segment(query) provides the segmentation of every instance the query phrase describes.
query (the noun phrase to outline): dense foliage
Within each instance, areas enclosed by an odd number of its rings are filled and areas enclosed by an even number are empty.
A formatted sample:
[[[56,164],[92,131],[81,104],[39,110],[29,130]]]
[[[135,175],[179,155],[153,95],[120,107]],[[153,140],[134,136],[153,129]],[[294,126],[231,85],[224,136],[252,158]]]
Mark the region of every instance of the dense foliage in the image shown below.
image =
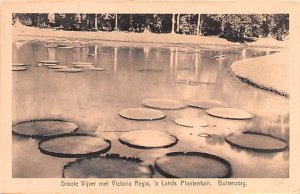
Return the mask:
[[[247,42],[252,41],[256,38],[261,37],[268,37],[270,36],[279,40],[284,40],[289,33],[289,14],[172,14],[88,14],[74,13],[58,14],[34,13],[36,14],[13,14],[13,24],[15,24],[17,17],[21,23],[28,26],[33,26],[41,28],[53,28],[65,30],[80,31],[112,31],[116,30],[130,32],[174,33],[192,35],[199,35],[208,36],[212,35],[221,37],[234,42]]]

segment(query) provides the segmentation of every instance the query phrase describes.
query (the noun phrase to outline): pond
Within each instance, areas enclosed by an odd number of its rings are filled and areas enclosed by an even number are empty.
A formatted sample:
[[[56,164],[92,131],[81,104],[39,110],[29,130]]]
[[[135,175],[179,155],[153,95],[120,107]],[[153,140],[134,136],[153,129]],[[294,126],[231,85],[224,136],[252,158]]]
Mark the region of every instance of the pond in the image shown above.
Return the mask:
[[[228,144],[225,140],[226,135],[246,131],[252,131],[270,134],[289,141],[289,104],[288,99],[249,86],[239,81],[232,73],[230,67],[234,61],[273,53],[259,49],[238,47],[234,48],[226,47],[176,44],[166,45],[102,42],[97,42],[77,40],[48,39],[47,44],[67,43],[72,46],[68,48],[45,47],[45,42],[36,40],[28,41],[14,41],[13,46],[13,62],[30,64],[26,71],[13,71],[13,124],[22,121],[38,118],[61,118],[77,123],[79,127],[79,132],[85,132],[92,133],[110,140],[112,145],[109,153],[113,153],[128,157],[136,157],[153,165],[155,159],[169,152],[204,152],[216,155],[228,161],[232,168],[232,177],[289,177],[289,150],[272,153],[263,153],[236,148]],[[214,117],[207,114],[204,109],[189,107],[176,110],[162,110],[166,115],[164,119],[149,121],[134,121],[119,116],[120,110],[128,108],[143,108],[142,101],[151,98],[179,100],[185,102],[196,100],[218,100],[231,107],[244,110],[254,115],[254,119],[246,120],[233,120]],[[39,178],[44,177],[62,177],[62,169],[65,164],[76,159],[59,158],[43,154],[38,150],[38,140],[13,135],[13,177]],[[163,131],[178,138],[177,144],[168,148],[138,149],[124,145],[117,139],[126,132],[139,129]],[[37,64],[43,60],[55,60],[60,61],[60,65],[72,66],[72,62],[88,62],[105,69],[102,71],[85,71],[77,73],[63,73]],[[201,117],[209,122],[209,126],[201,127],[197,130],[175,124],[175,120],[182,117]],[[163,177],[160,173],[155,172],[154,177]],[[209,137],[202,135],[198,133],[209,134]],[[219,59],[213,56],[225,56]]]

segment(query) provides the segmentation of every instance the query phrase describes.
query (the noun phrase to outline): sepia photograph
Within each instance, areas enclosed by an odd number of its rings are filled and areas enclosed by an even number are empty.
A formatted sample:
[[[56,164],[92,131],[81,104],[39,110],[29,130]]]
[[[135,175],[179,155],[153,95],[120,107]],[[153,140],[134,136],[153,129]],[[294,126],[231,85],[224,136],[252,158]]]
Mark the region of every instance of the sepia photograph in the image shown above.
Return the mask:
[[[159,13],[78,13],[13,13],[11,18],[12,32],[12,178],[289,178],[289,66],[287,49],[289,45],[289,13],[263,14],[249,14]],[[187,179],[185,184],[198,184]]]

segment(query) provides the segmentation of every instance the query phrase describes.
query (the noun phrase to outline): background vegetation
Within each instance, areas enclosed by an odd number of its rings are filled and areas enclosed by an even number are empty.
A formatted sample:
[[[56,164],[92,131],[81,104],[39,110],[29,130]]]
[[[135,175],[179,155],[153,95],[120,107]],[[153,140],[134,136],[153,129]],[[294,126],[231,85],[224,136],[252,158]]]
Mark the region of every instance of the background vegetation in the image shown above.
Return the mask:
[[[56,13],[51,14],[45,13],[35,13],[33,14],[13,14],[13,25],[18,20],[24,25],[42,28],[51,28],[72,31],[114,31],[135,32],[140,33],[144,32],[159,33],[173,33],[190,35],[217,36],[235,42],[249,42],[261,37],[272,37],[280,41],[284,40],[289,33],[289,14],[95,14],[73,13],[60,14]]]

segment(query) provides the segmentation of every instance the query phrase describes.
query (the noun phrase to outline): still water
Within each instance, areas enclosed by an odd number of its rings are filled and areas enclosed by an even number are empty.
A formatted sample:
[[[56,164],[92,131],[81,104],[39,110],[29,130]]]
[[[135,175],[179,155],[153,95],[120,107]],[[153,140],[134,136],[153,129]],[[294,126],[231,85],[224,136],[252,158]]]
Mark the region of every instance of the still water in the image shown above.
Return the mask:
[[[36,118],[62,118],[79,123],[80,131],[93,133],[111,140],[112,147],[109,153],[116,153],[122,156],[138,157],[152,165],[156,158],[168,152],[177,151],[193,151],[206,152],[220,156],[231,163],[233,171],[232,177],[289,177],[289,151],[274,153],[260,153],[233,148],[225,142],[224,137],[231,133],[249,130],[271,134],[289,141],[289,127],[288,100],[274,94],[253,88],[237,80],[229,68],[233,61],[269,54],[273,52],[244,48],[206,47],[186,45],[162,45],[115,43],[102,42],[98,43],[76,40],[67,44],[82,46],[69,49],[55,48],[46,48],[43,41],[19,41],[13,43],[13,62],[31,64],[26,71],[18,72],[13,72],[13,123]],[[255,115],[254,119],[244,121],[215,118],[206,114],[204,110],[190,107],[177,110],[162,110],[168,116],[163,120],[151,121],[135,121],[124,119],[118,115],[119,111],[125,108],[131,108],[142,107],[141,101],[148,98],[160,98],[175,99],[184,101],[197,100],[219,100],[232,107],[245,110]],[[13,136],[13,177],[62,177],[62,166],[73,159],[65,159],[48,156],[39,152],[36,139]],[[179,140],[178,144],[170,148],[145,150],[130,148],[120,143],[118,139],[122,133],[139,129],[160,130],[176,136]],[[104,67],[105,71],[87,71],[80,73],[62,73],[37,65],[39,60],[59,60],[61,65],[71,65],[74,61],[91,62],[97,67]],[[201,128],[196,134],[192,129],[176,125],[173,120],[186,116],[199,116],[209,121],[209,126]],[[211,138],[198,137],[199,132],[211,134]],[[225,55],[225,59],[217,60],[212,57],[220,54]],[[162,177],[159,173],[155,173],[154,177]],[[48,40],[53,43],[58,40]]]

